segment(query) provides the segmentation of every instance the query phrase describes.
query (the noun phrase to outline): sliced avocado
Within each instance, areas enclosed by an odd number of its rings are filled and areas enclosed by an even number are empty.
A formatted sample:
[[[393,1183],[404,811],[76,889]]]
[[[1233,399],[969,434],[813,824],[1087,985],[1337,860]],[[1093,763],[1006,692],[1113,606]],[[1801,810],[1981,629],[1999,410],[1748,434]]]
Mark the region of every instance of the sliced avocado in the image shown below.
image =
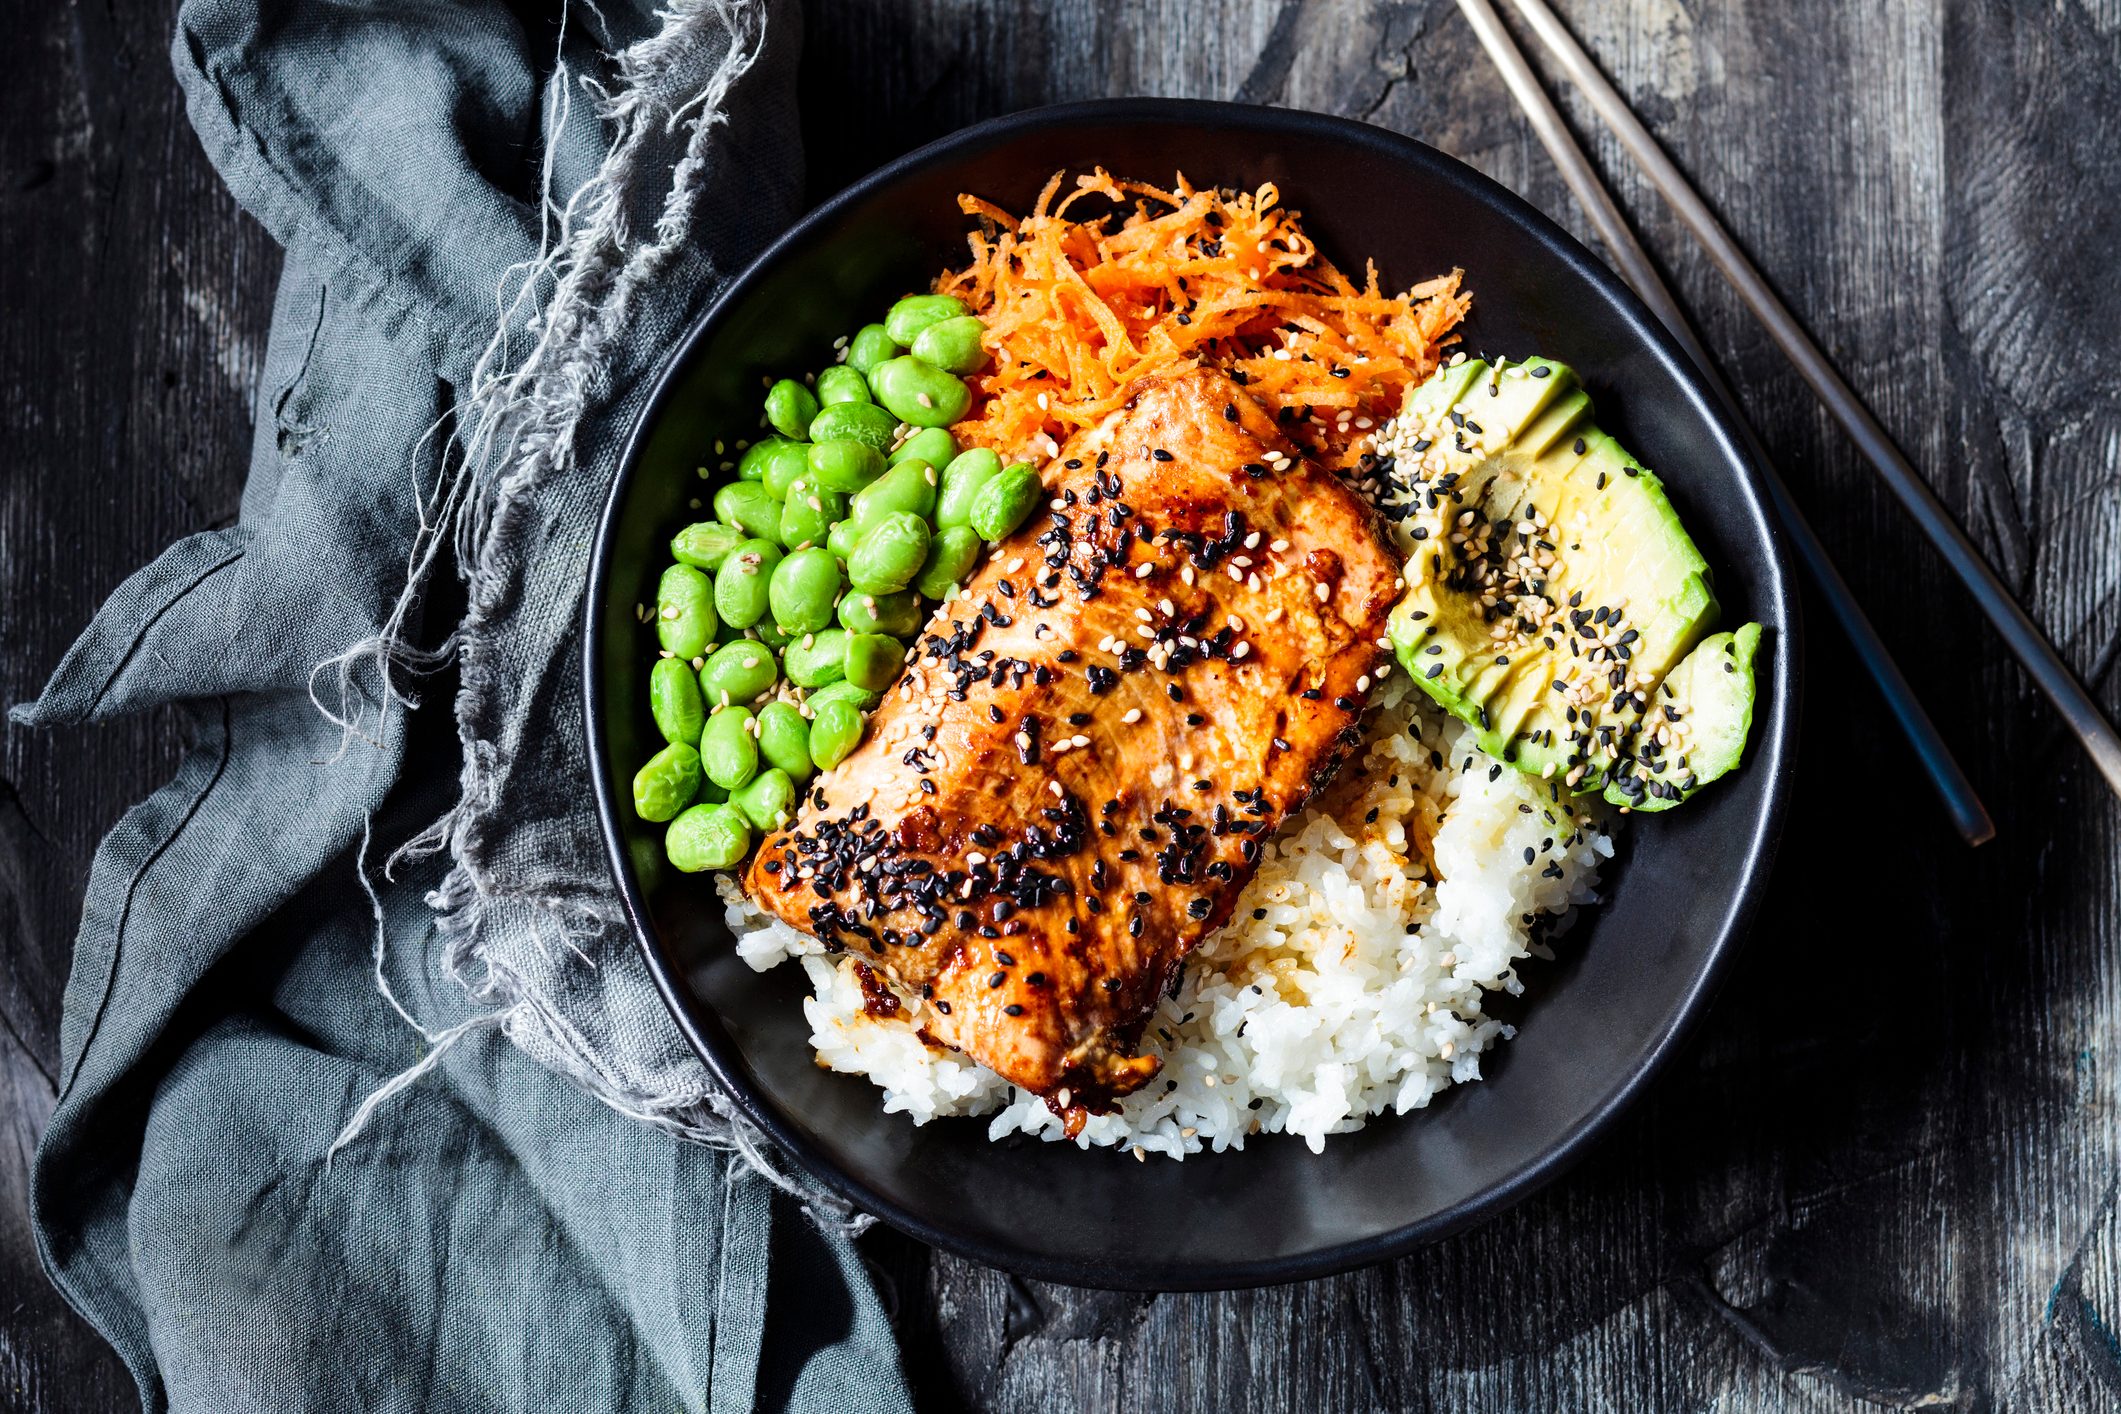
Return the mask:
[[[1749,622],[1736,630],[1712,634],[1695,647],[1653,692],[1649,728],[1638,737],[1636,759],[1616,765],[1603,791],[1610,803],[1645,812],[1665,811],[1735,768],[1742,758],[1751,723],[1755,696],[1753,665],[1761,637],[1761,625]]]
[[[1442,369],[1414,390],[1383,441],[1401,491],[1397,507],[1410,587],[1391,618],[1391,639],[1400,661],[1431,698],[1476,728],[1483,751],[1525,772],[1558,780],[1574,794],[1605,789],[1616,773],[1637,772],[1641,731],[1655,691],[1712,629],[1719,611],[1703,561],[1656,478],[1594,423],[1591,401],[1568,366],[1535,357],[1519,363],[1467,360]],[[1674,781],[1620,800],[1629,805],[1689,789]],[[1695,761],[1679,778],[1710,779]],[[1742,722],[1731,760],[1744,745]],[[1749,694],[1751,647],[1744,654]]]

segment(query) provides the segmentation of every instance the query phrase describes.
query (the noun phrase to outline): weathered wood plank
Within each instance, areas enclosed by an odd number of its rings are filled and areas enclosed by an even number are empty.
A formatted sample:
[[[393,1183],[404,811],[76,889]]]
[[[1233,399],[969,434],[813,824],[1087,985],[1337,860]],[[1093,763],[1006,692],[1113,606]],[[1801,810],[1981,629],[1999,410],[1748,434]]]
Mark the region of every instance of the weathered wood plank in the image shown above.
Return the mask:
[[[0,426],[7,428],[9,468],[0,478],[0,704],[30,698],[105,594],[178,535],[232,521],[249,448],[249,405],[279,258],[218,185],[191,132],[165,58],[171,6],[119,0],[110,5],[60,4],[22,11],[15,25],[24,62],[0,100],[0,338]],[[57,1095],[59,1006],[87,863],[95,843],[122,811],[170,773],[180,746],[174,717],[163,716],[37,738],[9,726],[0,737],[0,1140],[0,1408],[98,1411],[137,1405],[131,1381],[108,1347],[69,1310],[39,1272],[25,1213],[29,1156]]]

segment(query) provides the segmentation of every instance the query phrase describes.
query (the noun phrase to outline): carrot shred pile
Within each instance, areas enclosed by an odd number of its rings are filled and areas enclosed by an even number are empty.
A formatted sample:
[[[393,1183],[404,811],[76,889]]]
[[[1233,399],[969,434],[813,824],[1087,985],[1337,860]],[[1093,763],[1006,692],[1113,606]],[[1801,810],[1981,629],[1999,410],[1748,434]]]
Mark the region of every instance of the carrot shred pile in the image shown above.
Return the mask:
[[[1069,435],[1123,406],[1138,379],[1203,365],[1230,371],[1313,459],[1344,472],[1356,470],[1368,433],[1398,413],[1405,390],[1431,373],[1471,304],[1456,269],[1393,297],[1382,292],[1373,263],[1358,287],[1317,250],[1271,183],[1251,193],[1192,188],[1181,175],[1171,190],[1114,178],[1099,168],[1061,195],[1065,173],[1056,173],[1021,220],[977,196],[960,195],[961,210],[981,221],[969,238],[971,263],[938,277],[934,289],[962,299],[986,323],[987,370],[970,380],[978,397],[971,415],[952,429],[962,443],[991,447],[1006,458],[1050,459]],[[1091,196],[1117,209],[1075,220],[1070,210]]]

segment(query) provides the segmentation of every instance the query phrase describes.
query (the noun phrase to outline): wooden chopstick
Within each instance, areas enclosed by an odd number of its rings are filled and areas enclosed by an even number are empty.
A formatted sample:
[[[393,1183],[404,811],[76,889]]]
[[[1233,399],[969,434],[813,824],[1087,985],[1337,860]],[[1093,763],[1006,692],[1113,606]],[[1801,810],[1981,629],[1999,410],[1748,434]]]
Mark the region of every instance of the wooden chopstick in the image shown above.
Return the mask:
[[[1678,304],[1488,0],[1459,0],[1460,6],[1534,130],[1597,231],[1615,266],[1690,356],[1743,435],[1754,461],[1765,470],[1770,503],[1795,547],[1798,558],[1872,678],[1964,840],[1973,846],[1992,839],[1996,828],[1973,787],[1780,478],[1730,390]]]
[[[1804,331],[1619,95],[1542,0],[1513,0],[1520,13],[1583,95],[1828,409],[1841,424],[1970,593],[2038,687],[2045,693],[2116,795],[2121,797],[2121,736],[1917,472]]]

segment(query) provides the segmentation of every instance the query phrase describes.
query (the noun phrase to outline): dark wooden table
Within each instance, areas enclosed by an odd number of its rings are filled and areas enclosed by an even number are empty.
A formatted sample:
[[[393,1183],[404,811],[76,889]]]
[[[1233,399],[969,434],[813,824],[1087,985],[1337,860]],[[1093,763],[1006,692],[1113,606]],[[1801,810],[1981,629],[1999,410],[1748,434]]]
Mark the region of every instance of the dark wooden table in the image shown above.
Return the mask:
[[[1147,1298],[1028,1285],[883,1234],[865,1240],[888,1284],[924,1407],[1082,1410],[1994,1407],[2071,1410],[2121,1406],[2121,1216],[2116,1213],[2119,812],[1908,523],[1580,107],[1564,103],[1725,365],[1784,473],[1996,813],[2001,838],[1976,854],[1958,845],[1832,627],[1814,613],[1802,779],[1766,917],[1699,1039],[1587,1164],[1488,1226],[1388,1266],[1268,1291]],[[2108,3],[1575,0],[1566,17],[2104,701],[2121,705],[2121,277],[2121,15]],[[172,538],[234,520],[278,256],[207,169],[166,67],[167,0],[68,1],[17,11],[25,64],[0,96],[0,699],[28,697],[102,597]],[[1346,113],[1417,136],[1483,168],[1581,232],[1584,224],[1449,1],[1088,4],[1080,0],[821,0],[811,8],[805,75],[815,191],[825,194],[890,155],[971,120],[1043,102],[1127,92],[1212,96]],[[124,1408],[132,1396],[119,1364],[39,1277],[23,1211],[26,1162],[50,1105],[68,947],[92,845],[126,807],[171,773],[181,742],[165,714],[92,732],[6,733],[0,761],[0,984],[6,1149],[0,1160],[0,1405],[45,1410]]]

